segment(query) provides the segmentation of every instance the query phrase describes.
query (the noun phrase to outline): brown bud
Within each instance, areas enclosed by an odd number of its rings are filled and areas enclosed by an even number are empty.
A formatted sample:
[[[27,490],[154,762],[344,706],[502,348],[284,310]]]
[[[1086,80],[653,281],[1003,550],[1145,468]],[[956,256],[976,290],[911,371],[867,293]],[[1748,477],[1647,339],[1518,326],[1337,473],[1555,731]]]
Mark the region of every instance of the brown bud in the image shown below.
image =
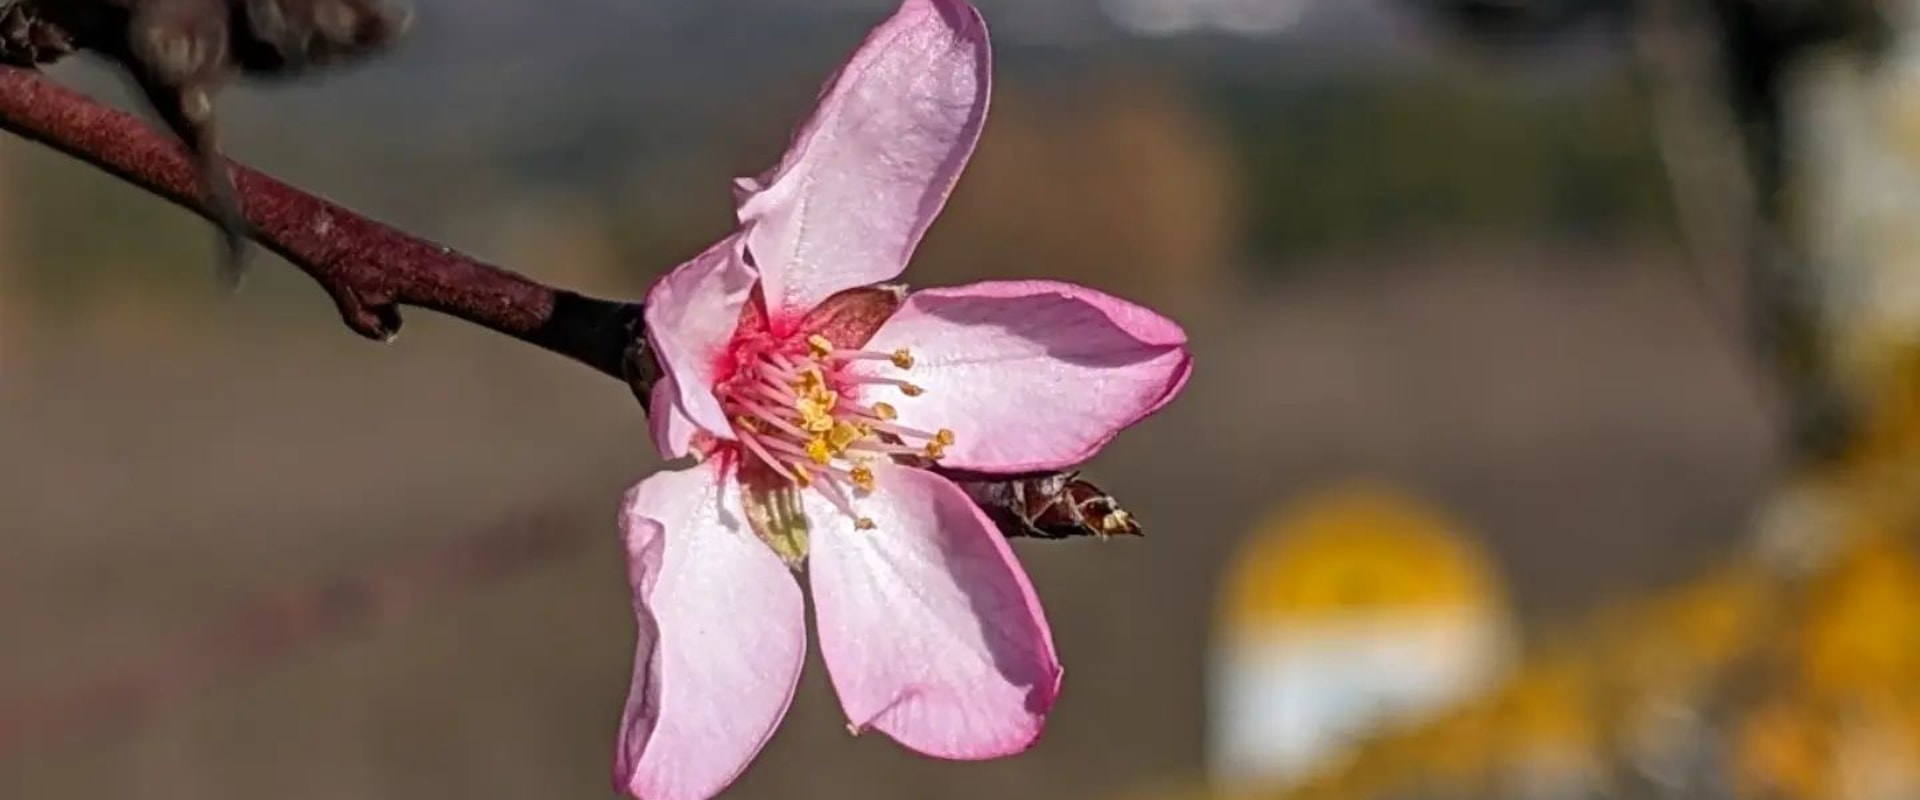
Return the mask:
[[[410,13],[384,0],[226,0],[234,9],[234,19],[239,23],[232,35],[236,65],[247,74],[269,76],[291,74],[376,51],[403,34],[411,19]]]
[[[1143,536],[1137,521],[1109,494],[1070,471],[1017,476],[993,476],[945,472],[989,515],[1005,536],[1054,539],[1085,537]]]
[[[55,61],[76,49],[71,37],[60,27],[46,20],[40,12],[38,5],[28,0],[0,0],[0,62],[17,66],[33,66]]]

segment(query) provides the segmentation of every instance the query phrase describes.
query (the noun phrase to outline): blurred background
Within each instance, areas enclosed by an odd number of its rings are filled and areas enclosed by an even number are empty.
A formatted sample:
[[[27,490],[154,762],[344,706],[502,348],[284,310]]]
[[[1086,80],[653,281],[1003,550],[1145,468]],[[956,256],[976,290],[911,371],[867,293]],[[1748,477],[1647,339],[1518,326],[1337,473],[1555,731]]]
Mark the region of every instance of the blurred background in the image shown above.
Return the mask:
[[[1920,225],[1920,25],[1899,0],[978,0],[997,38],[996,98],[982,148],[908,277],[920,285],[1039,275],[1081,282],[1155,305],[1188,326],[1199,366],[1186,395],[1088,466],[1147,526],[1146,540],[1021,543],[1071,674],[1046,736],[1025,756],[989,764],[934,764],[876,737],[849,737],[818,662],[811,664],[791,718],[731,795],[744,798],[1920,798],[1920,564],[1913,551],[1920,472]],[[391,347],[359,341],[297,271],[263,263],[236,299],[210,279],[214,237],[200,221],[50,152],[0,136],[0,798],[604,798],[633,629],[614,519],[620,492],[658,465],[626,389],[526,346],[418,311]],[[887,0],[418,0],[414,30],[394,54],[321,80],[230,92],[222,111],[231,154],[333,199],[553,284],[627,297],[728,229],[731,178],[771,164],[827,73],[893,5]],[[90,63],[66,63],[55,75],[124,104],[124,88]]]

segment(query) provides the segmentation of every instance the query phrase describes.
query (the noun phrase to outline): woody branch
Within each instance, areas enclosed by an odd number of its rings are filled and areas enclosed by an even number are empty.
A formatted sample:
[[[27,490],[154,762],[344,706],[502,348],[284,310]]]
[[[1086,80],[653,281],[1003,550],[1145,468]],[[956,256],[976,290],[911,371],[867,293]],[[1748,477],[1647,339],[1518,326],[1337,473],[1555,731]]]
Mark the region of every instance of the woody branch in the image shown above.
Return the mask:
[[[626,381],[628,349],[639,341],[640,305],[587,297],[545,285],[378,222],[244,166],[229,165],[250,237],[301,269],[334,299],[345,324],[357,334],[381,340],[393,338],[401,324],[399,306],[413,306],[444,313],[562,355]],[[157,132],[132,115],[104,105],[27,69],[0,66],[0,128],[77,158],[197,214],[212,218],[190,155],[176,140]]]

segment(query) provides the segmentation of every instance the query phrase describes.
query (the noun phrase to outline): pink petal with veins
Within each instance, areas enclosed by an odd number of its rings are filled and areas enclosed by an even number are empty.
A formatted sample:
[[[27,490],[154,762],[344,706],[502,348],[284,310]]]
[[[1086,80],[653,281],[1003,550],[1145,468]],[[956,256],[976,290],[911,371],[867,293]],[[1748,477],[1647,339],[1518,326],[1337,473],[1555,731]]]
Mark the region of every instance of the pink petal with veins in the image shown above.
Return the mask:
[[[821,650],[845,712],[855,729],[877,728],[912,750],[945,759],[987,759],[1021,752],[1033,744],[1058,693],[1062,673],[1045,616],[1028,579],[1003,537],[956,485],[929,472],[882,462],[873,467],[876,482],[873,494],[855,501],[856,510],[874,522],[873,530],[857,530],[854,520],[811,492],[806,509],[814,529],[810,571]]]
[[[685,470],[660,472],[639,483],[628,495],[622,521],[639,635],[632,685],[621,725],[615,775],[616,788],[642,800],[705,800],[731,784],[757,754],[787,712],[806,652],[801,591],[785,566],[748,528],[728,466],[715,458]]]
[[[724,239],[660,279],[648,294],[644,316],[650,341],[670,384],[677,388],[680,410],[688,420],[718,437],[731,437],[731,427],[713,392],[718,366],[758,276],[745,262],[740,249],[740,234]],[[658,442],[666,451],[668,442]]]
[[[1091,289],[1053,281],[1009,281],[916,292],[867,344],[869,350],[908,349],[915,363],[904,371],[882,361],[858,365],[860,373],[907,380],[925,390],[913,398],[884,387],[868,387],[865,400],[883,400],[897,407],[901,424],[932,430],[947,427],[957,435],[940,464],[959,469],[1006,473],[1065,468],[1086,462],[1117,433],[1167,404],[1183,388],[1192,368],[1185,332],[1175,323],[1143,307]]]
[[[988,111],[991,57],[986,28],[977,11],[960,0],[907,0],[896,14],[876,28],[827,85],[811,118],[800,128],[780,165],[763,178],[737,181],[740,220],[752,228],[746,246],[765,283],[767,301],[776,318],[795,317],[840,290],[889,281],[901,273],[930,223],[938,216],[976,145]]]

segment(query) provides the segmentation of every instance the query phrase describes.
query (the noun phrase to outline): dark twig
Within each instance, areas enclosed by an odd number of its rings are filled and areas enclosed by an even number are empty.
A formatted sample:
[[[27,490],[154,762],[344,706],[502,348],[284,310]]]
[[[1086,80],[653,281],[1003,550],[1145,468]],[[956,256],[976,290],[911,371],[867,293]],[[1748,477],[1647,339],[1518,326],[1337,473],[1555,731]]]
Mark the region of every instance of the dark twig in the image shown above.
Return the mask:
[[[639,305],[596,299],[558,290],[405,233],[242,166],[230,165],[251,237],[300,268],[333,298],[347,327],[366,337],[392,339],[401,325],[399,306],[410,305],[444,313],[545,348],[625,381],[627,350],[636,340]],[[35,72],[0,65],[0,128],[46,145],[95,166],[189,210],[211,217],[192,161],[182,147],[129,114],[104,106]]]

